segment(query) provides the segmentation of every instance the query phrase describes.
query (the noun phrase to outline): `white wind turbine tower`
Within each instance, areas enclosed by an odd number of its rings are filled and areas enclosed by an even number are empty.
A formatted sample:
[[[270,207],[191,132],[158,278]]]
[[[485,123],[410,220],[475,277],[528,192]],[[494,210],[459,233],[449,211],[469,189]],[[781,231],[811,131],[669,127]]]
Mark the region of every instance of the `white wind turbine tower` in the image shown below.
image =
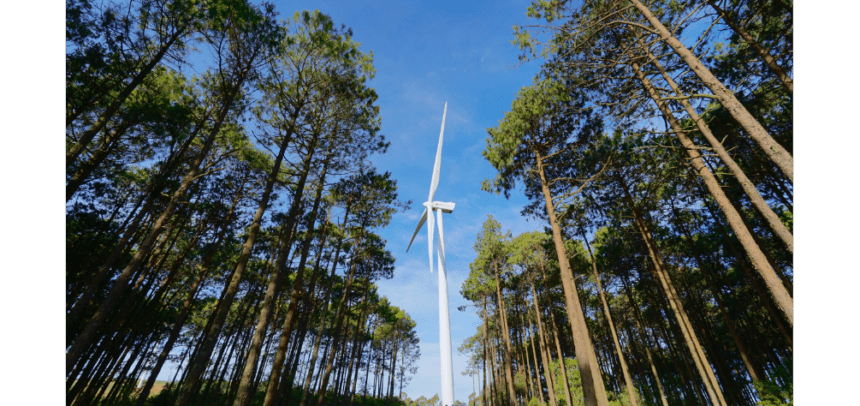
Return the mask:
[[[438,274],[439,286],[439,306],[441,373],[441,406],[452,406],[454,402],[452,358],[448,301],[444,246],[442,213],[451,213],[456,205],[452,202],[444,202],[432,201],[439,182],[441,155],[447,106],[446,102],[443,112],[443,117],[428,200],[422,204],[425,208],[407,248],[407,253],[418,232],[429,217],[428,228],[428,249],[431,274],[433,270],[433,253],[434,219],[438,222],[439,239],[438,254],[439,270]],[[433,211],[437,211],[434,217]]]

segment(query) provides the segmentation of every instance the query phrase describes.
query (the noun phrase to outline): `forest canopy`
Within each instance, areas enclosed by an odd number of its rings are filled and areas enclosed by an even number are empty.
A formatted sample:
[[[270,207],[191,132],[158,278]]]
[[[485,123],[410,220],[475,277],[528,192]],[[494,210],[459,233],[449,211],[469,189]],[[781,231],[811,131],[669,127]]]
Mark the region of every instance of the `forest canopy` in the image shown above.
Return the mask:
[[[374,282],[392,277],[395,258],[377,232],[389,223],[393,214],[410,206],[398,197],[397,180],[371,166],[369,156],[386,153],[389,143],[381,133],[376,91],[367,83],[375,74],[372,55],[361,51],[351,32],[318,11],[302,11],[280,18],[273,5],[234,0],[136,0],[128,3],[66,0],[66,388],[68,405],[123,404],[309,404],[390,398],[413,377],[420,352],[413,319],[379,292]],[[169,385],[151,398],[156,379],[168,361],[179,365]]]
[[[528,9],[533,24],[514,27],[514,39],[523,60],[542,64],[531,85],[522,88],[498,125],[489,129],[483,156],[497,170],[494,178],[484,180],[483,190],[507,196],[521,189],[530,201],[521,214],[541,221],[546,231],[511,235],[490,215],[475,242],[476,258],[461,293],[475,305],[483,324],[460,350],[471,356],[469,374],[483,377],[479,400],[485,405],[543,404],[626,405],[650,404],[779,405],[792,403],[793,254],[792,3],[780,1],[534,1]]]

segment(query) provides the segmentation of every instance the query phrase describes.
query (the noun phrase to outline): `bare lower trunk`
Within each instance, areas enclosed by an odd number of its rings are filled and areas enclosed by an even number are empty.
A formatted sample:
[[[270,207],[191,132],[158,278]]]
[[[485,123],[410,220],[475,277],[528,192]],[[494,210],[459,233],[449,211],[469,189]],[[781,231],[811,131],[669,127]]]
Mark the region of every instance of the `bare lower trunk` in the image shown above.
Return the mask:
[[[633,315],[637,330],[639,332],[641,341],[645,350],[651,372],[654,378],[658,391],[663,406],[669,406],[663,387],[650,350],[651,346],[647,332],[642,327],[639,321],[639,311],[636,307],[636,303],[633,299],[633,295],[630,291],[626,280],[622,280],[622,285],[627,293],[629,298],[629,303],[633,311]]]
[[[550,322],[552,326],[552,336],[556,349],[561,369],[565,371],[563,376],[567,376],[567,367],[564,362],[564,358],[559,339],[558,328],[554,315],[551,303],[547,308],[550,316]],[[567,404],[573,404],[571,395],[570,386],[568,379],[563,379],[562,384]],[[549,339],[550,334],[547,334],[546,342],[548,359],[551,361],[550,338]],[[541,268],[545,282],[547,280],[544,269]],[[556,381],[556,387],[558,384]]]
[[[719,312],[736,346],[744,364],[752,380],[757,381],[761,379],[764,375],[761,371],[757,371],[750,361],[746,347],[743,343],[734,327],[734,323],[728,315],[726,311],[727,308],[722,298],[722,294],[716,286],[710,271],[705,269],[705,262],[694,243],[691,235],[678,216],[677,211],[673,208],[675,214],[676,224],[684,234],[690,247],[700,271],[704,276],[708,287],[717,304]]]
[[[638,404],[628,366],[620,344],[610,312],[608,303],[605,296],[597,269],[596,262],[589,243],[584,231],[580,228],[580,233],[588,249],[594,275],[598,289],[598,292],[602,303],[605,316],[610,329],[616,351],[621,367],[627,392],[632,406],[637,406]]]
[[[597,359],[593,348],[590,344],[588,329],[576,289],[576,284],[569,264],[560,229],[556,216],[548,184],[545,177],[542,159],[539,153],[535,150],[537,169],[539,174],[547,212],[552,229],[553,239],[558,257],[566,307],[573,334],[576,355],[582,381],[584,400],[585,406],[608,406],[608,401],[601,374],[597,366]],[[564,364],[562,359],[562,368]]]
[[[719,406],[726,406],[727,404],[708,360],[701,346],[677,292],[672,282],[649,230],[633,202],[623,178],[618,178],[624,192],[624,197],[633,214],[635,222],[649,251],[649,255],[654,266],[654,272],[668,300],[671,309],[680,327],[682,335],[692,357],[699,374],[704,382],[709,396],[713,404]]]
[[[542,404],[546,404],[544,397],[543,392],[542,386],[540,382],[540,369],[538,363],[538,358],[534,341],[533,326],[531,322],[529,324],[529,341],[532,351],[532,357],[536,380],[534,384],[535,389],[538,393],[539,399]],[[544,363],[545,377],[548,377],[546,363]],[[553,402],[552,406],[555,406],[555,402]],[[548,378],[546,382],[550,382]],[[542,349],[542,355],[543,353],[543,347]]]
[[[282,282],[287,270],[280,266],[276,266],[271,276],[263,302],[261,311],[249,352],[233,406],[248,406],[254,394],[249,393],[249,387],[255,366],[259,357],[263,339],[271,321],[271,311],[275,303],[275,294],[281,290]],[[293,203],[287,223],[287,227],[291,227],[294,220],[298,213],[298,207],[297,203],[301,200],[307,175],[310,169],[311,159],[313,155],[317,137],[311,143],[305,160],[304,171],[299,181]],[[324,183],[325,171],[324,167],[309,220],[309,228],[313,228],[321,198]],[[273,173],[277,176],[280,171],[280,160],[283,156],[289,142],[289,136],[287,136],[282,143]],[[303,273],[308,250],[311,243],[310,238],[305,244],[297,273]],[[288,134],[292,133],[298,113],[295,113]],[[285,255],[288,250],[281,250],[281,255]],[[279,265],[285,261],[278,261]]]
[[[499,308],[498,312],[500,327],[505,346],[505,355],[504,359],[505,365],[505,372],[508,384],[508,389],[511,405],[515,405],[517,404],[513,378],[513,374],[511,362],[512,354],[509,335],[509,329],[507,323],[507,318],[501,288],[501,283],[497,264],[493,262],[495,273],[497,303]]]
[[[531,288],[536,317],[536,322],[538,326],[539,339],[545,380],[548,388],[550,402],[550,406],[554,406],[558,405],[555,395],[555,388],[556,386],[552,379],[552,376],[549,364],[550,360],[549,353],[550,352],[547,346],[547,340],[543,329],[543,325],[540,314],[540,309],[537,300],[537,294],[533,284],[531,284]]]
[[[152,388],[161,369],[169,353],[176,341],[187,317],[191,309],[191,305],[204,276],[204,270],[200,270],[189,291],[188,296],[183,305],[171,331],[168,339],[163,348],[149,377],[136,401],[135,406],[142,406]]]

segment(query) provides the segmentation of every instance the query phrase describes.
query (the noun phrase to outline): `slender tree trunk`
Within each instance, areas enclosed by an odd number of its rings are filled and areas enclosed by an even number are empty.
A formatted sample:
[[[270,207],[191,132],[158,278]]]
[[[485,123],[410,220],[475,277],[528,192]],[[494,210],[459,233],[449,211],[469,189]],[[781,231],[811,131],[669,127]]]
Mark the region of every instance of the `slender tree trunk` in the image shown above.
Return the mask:
[[[346,312],[347,305],[346,303],[355,278],[356,263],[354,260],[351,267],[350,265],[349,274],[346,278],[346,285],[343,291],[343,298],[338,309],[335,327],[335,335],[332,341],[335,349],[329,357],[325,370],[323,373],[321,389],[317,398],[317,406],[321,406],[325,405],[325,390],[328,385],[328,380],[331,373],[334,362],[334,358],[337,352],[337,345],[340,341],[340,332],[343,325],[343,319]],[[358,239],[355,244],[356,250],[360,249],[366,224],[362,224]],[[263,405],[270,406],[272,405]]]
[[[391,369],[388,398],[389,396],[389,404],[394,395],[395,380],[396,374],[395,372],[397,356],[398,352],[399,352],[397,339],[392,339],[392,354]]]
[[[69,168],[74,162],[84,149],[102,129],[106,126],[108,122],[116,113],[125,101],[138,86],[142,83],[145,78],[160,62],[169,49],[180,37],[186,33],[185,27],[178,27],[166,42],[153,57],[133,78],[131,82],[126,85],[114,101],[109,105],[92,126],[82,133],[78,140],[66,154],[66,167]]]
[[[287,379],[283,379],[279,386],[276,396],[276,404],[281,404],[284,398],[289,397],[293,387],[297,369],[299,355],[306,336],[311,317],[318,306],[318,301],[314,301],[313,297],[316,287],[317,276],[319,272],[323,248],[328,237],[331,209],[330,207],[327,215],[320,239],[319,249],[316,256],[315,264],[313,268],[313,273],[305,299],[306,303],[317,302],[311,308],[309,312],[304,316],[301,322],[299,338],[296,350],[296,362],[293,363]],[[323,303],[322,312],[327,311],[331,291],[329,289],[326,294],[326,298]],[[318,339],[315,345],[315,351],[318,351],[319,343]],[[304,267],[304,261],[300,260],[300,269]],[[321,319],[321,326],[324,326],[325,317]],[[306,258],[308,253],[304,252],[301,255]],[[316,358],[316,352],[314,354],[314,362]]]
[[[645,350],[649,365],[657,387],[663,406],[669,406],[669,404],[662,386],[659,375],[654,362],[650,348],[651,346],[648,333],[642,327],[639,320],[639,310],[627,283],[626,279],[622,278],[622,284],[628,296],[628,301],[633,312],[635,324],[638,332],[639,332],[641,341]]]
[[[524,349],[525,346],[521,339],[519,345],[524,355],[524,363],[526,367],[526,371],[528,379],[526,379],[529,387],[530,396],[527,397],[526,404],[527,406],[529,400],[535,396],[534,391],[536,390],[531,371],[531,361],[529,357],[528,351]],[[524,328],[525,324],[524,317],[522,312],[520,312],[520,318],[521,324]]]
[[[555,406],[559,404],[555,396],[556,390],[556,386],[552,379],[551,369],[550,368],[549,363],[551,359],[549,355],[549,350],[547,347],[546,335],[544,334],[543,325],[540,314],[540,309],[537,300],[537,294],[533,283],[530,284],[533,298],[533,303],[535,310],[536,318],[536,322],[538,326],[539,339],[542,357],[543,368],[546,382],[548,389],[550,402],[550,406]],[[562,366],[563,368],[563,361],[561,358]]]
[[[699,59],[676,38],[651,12],[640,0],[629,0],[638,11],[644,16],[660,35],[661,39],[675,51],[681,59],[685,61],[691,69],[713,93],[721,104],[738,122],[744,129],[760,146],[771,160],[777,165],[788,180],[793,183],[793,158],[787,151],[770,136],[764,128],[746,109],[737,99],[732,91],[727,88],[705,67]]]
[[[624,192],[624,197],[633,214],[637,226],[648,249],[650,257],[655,267],[655,273],[665,293],[672,311],[680,327],[685,342],[693,359],[700,376],[705,383],[709,397],[714,405],[725,406],[726,402],[719,385],[695,333],[684,308],[667,271],[654,241],[647,226],[633,202],[624,179],[618,178]]]
[[[517,405],[516,395],[514,385],[513,374],[511,362],[513,354],[511,348],[509,333],[509,329],[507,323],[507,315],[505,309],[503,296],[501,290],[501,283],[499,275],[498,265],[493,261],[494,271],[494,275],[496,283],[496,294],[499,310],[497,313],[499,317],[499,324],[505,346],[504,363],[505,361],[505,372],[507,380],[511,405]]]
[[[176,341],[187,317],[190,311],[192,303],[205,273],[202,268],[189,289],[188,296],[183,305],[171,331],[167,341],[158,357],[156,363],[134,406],[143,406],[144,402],[148,396],[165,361],[169,353]]]
[[[283,266],[276,266],[269,282],[262,306],[260,317],[258,321],[238,390],[233,406],[249,406],[254,394],[249,393],[252,375],[262,348],[262,341],[267,331],[271,319],[270,314],[275,302],[275,296],[281,289],[287,271]],[[292,225],[290,221],[298,213],[298,204],[300,200],[318,136],[311,141],[305,161],[304,171],[299,182],[288,222]],[[323,170],[309,221],[309,229],[313,229],[322,194],[324,184],[325,168]],[[289,136],[285,136],[272,174],[276,176],[280,171],[280,165],[289,141]],[[308,250],[312,239],[308,239],[303,250],[301,260],[306,260]],[[292,134],[294,129],[296,119],[300,110],[298,108],[292,119],[292,123],[288,134]],[[304,274],[303,261],[300,261],[300,265],[296,272],[300,274]],[[288,251],[282,250],[282,255]],[[284,261],[278,261],[279,265]]]
[[[205,362],[209,357],[229,311],[230,306],[235,296],[248,262],[252,254],[252,250],[261,226],[262,219],[269,201],[280,170],[280,164],[283,157],[283,151],[278,157],[274,166],[268,177],[261,200],[248,231],[248,235],[244,244],[236,266],[223,293],[223,297],[213,314],[212,324],[201,344],[201,350],[189,364],[187,381],[176,402],[176,406],[183,406],[187,405],[205,367]]]
[[[534,150],[547,212],[552,229],[553,239],[557,254],[561,272],[561,277],[568,316],[572,328],[576,354],[582,382],[585,406],[609,406],[601,374],[597,366],[597,360],[593,346],[589,344],[588,330],[576,288],[576,284],[569,264],[567,255],[562,238],[561,230],[555,215],[555,210],[547,181],[544,173],[543,160],[538,151]],[[564,364],[562,359],[562,368]]]
[[[330,298],[334,287],[333,284],[335,273],[340,256],[343,239],[343,234],[341,234],[336,245],[336,252],[334,261],[332,263],[332,268],[330,272],[330,280],[332,280],[332,284],[327,291],[326,298],[322,307],[322,315],[320,323],[320,330],[315,342],[311,360],[308,364],[308,370],[306,379],[302,391],[302,395],[299,406],[305,406],[305,402],[308,400],[308,396],[312,380],[319,348],[324,330],[326,317],[325,316],[328,310]],[[347,206],[343,225],[345,225],[351,208]]]
[[[632,406],[637,406],[638,403],[627,363],[621,347],[611,315],[608,303],[604,293],[598,272],[594,256],[587,238],[580,226],[579,230],[588,250],[593,272],[606,319],[612,335],[613,341],[623,374],[625,384],[630,400]]]
[[[353,344],[351,350],[349,367],[347,369],[348,372],[345,384],[345,388],[350,388],[350,384],[352,383],[352,370],[356,363],[356,351],[359,346],[357,345],[359,331],[363,324],[362,320],[365,316],[367,307],[364,305],[370,286],[370,282],[368,281],[359,307],[361,307],[361,313],[357,319],[356,317],[356,325],[353,331]]]
[[[128,288],[128,281],[131,276],[142,265],[144,258],[149,252],[162,231],[165,224],[189,188],[200,176],[200,166],[208,154],[221,127],[225,120],[230,107],[239,91],[244,77],[235,84],[225,102],[218,119],[195,160],[190,166],[191,168],[182,180],[178,189],[171,197],[167,206],[161,214],[129,263],[118,277],[111,290],[67,352],[66,361],[66,371],[69,372],[84,350],[95,337],[96,332],[105,320],[115,304]]]
[[[357,360],[355,368],[354,377],[352,383],[352,387],[349,405],[352,406],[354,403],[356,392],[358,379],[358,375],[360,370],[361,359],[364,351],[364,343],[367,341],[362,339],[358,349]],[[366,311],[364,319],[360,322],[362,329],[358,331],[363,331],[364,326],[368,323],[369,316]],[[372,331],[369,332],[372,334]],[[368,364],[369,366],[369,359]]]
[[[737,180],[755,208],[762,216],[769,227],[782,242],[791,254],[793,254],[793,237],[791,233],[759,193],[755,186],[749,179],[740,167],[728,153],[724,146],[713,134],[705,122],[696,112],[689,100],[681,98],[679,101],[713,149]],[[683,93],[659,61],[642,42],[640,37],[636,36],[640,46],[647,55],[651,63],[655,66],[678,97],[685,97]],[[693,142],[685,142],[685,147]],[[681,133],[677,133],[680,139],[682,137]],[[694,155],[688,152],[691,157]]]
[[[559,336],[559,330],[554,316],[552,303],[549,297],[547,299],[548,304],[547,309],[550,316],[550,322],[552,326],[552,334],[547,333],[546,341],[547,353],[549,362],[551,362],[550,340],[549,336],[552,335],[560,364],[560,368],[564,371],[564,377],[568,375],[567,367],[564,361],[564,356],[560,345]],[[568,380],[566,378],[562,380],[562,387],[563,387],[567,404],[573,404],[572,397]],[[544,281],[548,280],[545,273],[545,269],[541,267],[542,274]],[[559,385],[556,381],[556,387]]]
[[[683,145],[686,152],[691,159],[693,167],[702,179],[726,216],[733,231],[741,242],[747,254],[757,271],[765,281],[775,301],[793,326],[793,299],[785,287],[744,223],[740,215],[728,199],[712,172],[705,165],[697,148],[687,136],[666,104],[662,101],[654,88],[637,63],[631,61],[631,65],[646,91],[656,103]]]
[[[541,384],[540,377],[540,370],[538,362],[538,358],[535,346],[533,330],[534,328],[531,322],[529,324],[529,340],[532,351],[532,356],[533,364],[535,372],[535,384],[534,382],[535,389],[538,393],[539,401],[540,399],[541,404],[546,404],[543,393],[543,388]],[[554,402],[552,406],[556,406]]]
[[[757,371],[750,361],[746,348],[735,329],[734,324],[727,314],[725,302],[722,300],[722,296],[715,284],[711,275],[711,270],[705,270],[705,262],[702,258],[698,249],[694,243],[691,235],[678,216],[677,210],[673,207],[673,211],[675,215],[675,222],[686,238],[700,271],[704,276],[705,280],[712,295],[717,303],[717,308],[738,350],[742,360],[749,374],[753,381],[759,381],[764,375],[762,371]]]
[[[304,271],[297,274],[291,293],[289,306],[285,318],[285,322],[275,357],[273,361],[272,371],[266,393],[263,406],[273,406],[274,404],[281,372],[285,359],[285,352],[288,339],[292,332],[297,313],[296,314],[297,302],[299,301],[302,289]],[[332,270],[333,275],[340,252],[340,246],[338,250]],[[349,212],[349,207],[347,207],[344,223],[345,224],[348,218]]]
[[[498,383],[499,385],[498,372],[494,361],[495,355],[494,356],[495,349],[493,345],[492,345],[490,337],[487,337],[487,341],[489,346],[488,351],[491,373],[492,371],[491,392],[491,399],[494,406],[498,406],[499,400],[499,395]],[[484,319],[489,319],[486,315]]]
[[[491,402],[488,402],[487,387],[486,364],[490,355],[489,350],[489,343],[487,335],[488,319],[486,305],[486,296],[483,296],[483,310],[482,315],[483,321],[482,325],[483,343],[483,351],[484,355],[483,372],[484,389],[483,396],[484,404],[481,406],[495,406],[495,402],[493,396],[489,396]]]
[[[745,29],[732,19],[729,16],[725,11],[718,6],[714,0],[708,0],[708,4],[712,6],[723,19],[730,28],[741,37],[752,48],[756,51],[770,69],[777,77],[790,95],[793,95],[793,80],[778,64],[775,58],[756,41]]]
[[[734,257],[738,266],[745,274],[756,290],[766,310],[788,344],[790,352],[792,345],[792,334],[783,325],[782,318],[779,313],[774,307],[772,301],[772,297],[766,293],[766,288],[762,286],[758,279],[749,268],[747,263],[744,259],[734,241],[728,237],[728,247]],[[705,205],[715,222],[728,234],[727,228],[716,214],[714,209],[711,204],[705,201]],[[700,195],[704,197],[704,192],[700,190]]]

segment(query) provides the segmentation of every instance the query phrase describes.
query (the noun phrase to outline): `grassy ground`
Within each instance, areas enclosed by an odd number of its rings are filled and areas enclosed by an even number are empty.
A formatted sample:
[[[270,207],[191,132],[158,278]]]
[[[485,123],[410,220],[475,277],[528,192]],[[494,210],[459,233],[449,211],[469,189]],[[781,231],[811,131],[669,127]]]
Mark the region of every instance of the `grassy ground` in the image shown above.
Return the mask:
[[[150,396],[154,396],[161,392],[168,383],[168,382],[164,381],[160,381],[156,380],[150,392]],[[113,386],[115,382],[109,382],[107,388],[104,392],[105,394],[109,393]],[[139,389],[136,388],[135,393],[137,393],[142,387]]]

